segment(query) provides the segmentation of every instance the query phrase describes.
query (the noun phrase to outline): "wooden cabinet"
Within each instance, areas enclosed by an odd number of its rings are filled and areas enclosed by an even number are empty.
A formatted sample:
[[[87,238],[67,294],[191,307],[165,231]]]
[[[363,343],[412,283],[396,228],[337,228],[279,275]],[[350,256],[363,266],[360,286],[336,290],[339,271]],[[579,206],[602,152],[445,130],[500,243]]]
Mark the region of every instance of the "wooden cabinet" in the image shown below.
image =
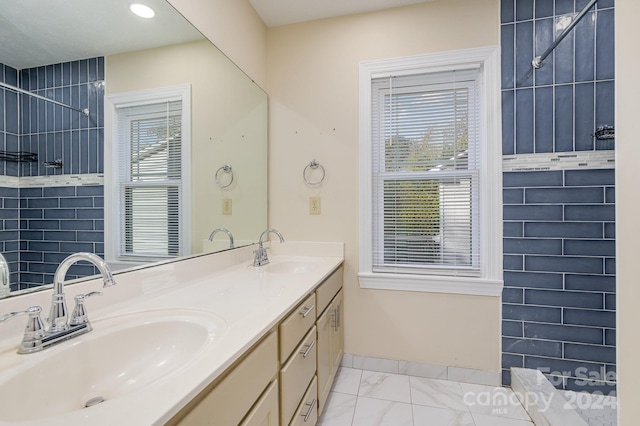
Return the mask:
[[[285,363],[293,351],[310,329],[316,323],[316,311],[315,307],[316,299],[315,293],[311,293],[304,302],[299,305],[281,322],[279,327],[280,343],[280,362]]]
[[[288,426],[312,426],[316,424],[318,418],[317,399],[317,379],[315,375],[305,394],[302,399],[300,404],[297,409],[296,413]]]
[[[270,334],[244,357],[241,361],[219,380],[215,382],[192,401],[167,424],[171,425],[192,426],[214,425],[219,426],[238,425],[251,409],[278,372],[277,343],[277,333]]]
[[[306,426],[315,425],[324,405],[342,358],[344,345],[342,279],[343,268],[339,267],[314,290],[308,293],[302,302],[292,310],[256,345],[245,354],[219,378],[211,384],[166,424],[194,426],[210,425],[223,426],[231,425],[252,426]]]
[[[333,299],[337,293],[343,286],[343,266],[341,266],[336,270],[320,284],[316,290],[317,308],[318,317],[324,312],[326,308]]]
[[[319,317],[317,324],[318,339],[317,348],[317,363],[318,391],[319,400],[318,407],[319,412],[321,414],[332,384],[331,375],[331,357],[332,317],[328,309]]]
[[[344,328],[343,324],[344,320],[344,302],[343,291],[341,290],[337,295],[332,304],[333,311],[335,312],[334,317],[334,325],[332,328],[332,346],[331,350],[333,374],[334,377],[341,363],[344,352]]]
[[[277,380],[271,383],[271,384],[257,403],[241,424],[241,426],[277,426],[279,421],[278,381]]]
[[[287,363],[280,369],[281,399],[281,424],[285,425],[289,424],[304,394],[316,372],[316,329],[313,327],[292,354]]]
[[[344,349],[343,308],[343,294],[341,289],[330,303],[327,308],[318,319],[317,324],[318,336],[317,340],[318,362],[317,368],[318,386],[318,412],[321,414],[325,404],[343,355]]]

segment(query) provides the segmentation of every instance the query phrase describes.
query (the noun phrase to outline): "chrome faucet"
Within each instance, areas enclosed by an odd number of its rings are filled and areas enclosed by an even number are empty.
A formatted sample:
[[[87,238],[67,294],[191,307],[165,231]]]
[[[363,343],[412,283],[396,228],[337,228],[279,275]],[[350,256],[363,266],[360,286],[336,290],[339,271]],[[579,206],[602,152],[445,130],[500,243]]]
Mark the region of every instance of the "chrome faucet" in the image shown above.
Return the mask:
[[[269,263],[269,261],[266,249],[263,245],[263,237],[269,233],[275,233],[279,238],[281,244],[285,242],[284,238],[280,232],[275,229],[271,228],[264,231],[261,233],[258,243],[258,250],[254,251],[255,255],[253,266],[257,266],[256,267],[265,265]]]
[[[67,322],[67,314],[66,301],[63,288],[65,278],[68,270],[71,266],[79,261],[86,261],[92,264],[98,269],[102,276],[103,280],[103,287],[113,286],[115,282],[108,266],[104,260],[98,256],[92,253],[81,252],[70,255],[61,262],[54,275],[54,289],[50,313],[48,320],[50,327],[48,331],[50,333],[62,332],[69,330],[70,326]]]
[[[225,228],[215,228],[211,233],[208,239],[209,241],[213,241],[213,238],[215,234],[219,232],[223,232],[226,233],[229,238],[230,242],[229,248],[234,248],[234,240],[233,236],[231,232]]]
[[[7,296],[10,291],[10,272],[8,263],[5,257],[0,253],[0,297]]]
[[[58,267],[54,276],[54,290],[50,314],[48,321],[50,325],[47,331],[44,326],[40,317],[41,306],[32,306],[24,311],[12,312],[0,317],[0,323],[21,314],[28,314],[29,318],[23,339],[17,353],[22,354],[37,352],[56,344],[88,332],[92,329],[88,320],[84,304],[86,298],[97,295],[102,295],[102,292],[92,292],[75,296],[76,305],[73,311],[72,318],[67,323],[67,312],[65,296],[63,291],[64,279],[70,266],[82,260],[92,263],[101,273],[104,287],[113,286],[115,282],[108,266],[99,256],[91,253],[76,253],[67,257]]]

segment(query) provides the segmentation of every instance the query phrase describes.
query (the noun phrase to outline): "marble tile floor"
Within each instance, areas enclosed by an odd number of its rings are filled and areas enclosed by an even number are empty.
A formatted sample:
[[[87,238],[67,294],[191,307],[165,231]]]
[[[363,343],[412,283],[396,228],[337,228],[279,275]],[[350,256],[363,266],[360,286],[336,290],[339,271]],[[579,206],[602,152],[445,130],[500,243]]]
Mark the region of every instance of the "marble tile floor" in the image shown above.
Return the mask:
[[[345,367],[341,367],[338,372],[324,410],[323,414],[318,421],[318,426],[495,426],[533,426],[531,420],[510,388],[506,388],[478,385],[445,380],[378,372]]]
[[[562,391],[563,396],[567,399],[568,404],[576,410],[582,418],[586,420],[589,426],[617,426],[617,398],[614,396],[608,396],[592,394],[587,394],[583,393],[579,394],[569,391]]]

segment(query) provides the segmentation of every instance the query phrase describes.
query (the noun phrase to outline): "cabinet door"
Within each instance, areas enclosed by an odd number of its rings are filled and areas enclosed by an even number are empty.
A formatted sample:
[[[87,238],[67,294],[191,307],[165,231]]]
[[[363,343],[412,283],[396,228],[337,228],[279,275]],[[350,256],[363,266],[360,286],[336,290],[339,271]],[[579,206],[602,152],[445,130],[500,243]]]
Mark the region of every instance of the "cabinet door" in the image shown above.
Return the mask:
[[[279,419],[278,388],[278,382],[276,379],[269,387],[264,394],[256,404],[252,410],[241,424],[241,426],[277,426]]]
[[[180,413],[175,417],[179,420],[172,419],[168,425],[193,426],[213,425],[218,426],[237,426],[250,410],[277,373],[278,367],[278,354],[277,333],[272,333],[254,349],[216,385],[209,391],[205,391],[184,408],[185,413]]]
[[[344,348],[343,305],[343,294],[341,290],[332,301],[317,322],[318,335],[317,344],[318,351],[317,355],[318,359],[317,371],[318,381],[318,413],[321,414],[330,391],[336,374],[342,359]]]
[[[321,414],[332,385],[332,362],[333,358],[332,351],[332,327],[333,317],[331,314],[331,305],[320,317],[317,322],[317,368],[318,390],[318,412]]]
[[[340,365],[344,351],[344,328],[343,324],[344,312],[344,304],[343,291],[341,290],[336,296],[331,305],[332,319],[332,325],[331,329],[332,333],[331,357],[332,371],[332,375],[335,375]]]

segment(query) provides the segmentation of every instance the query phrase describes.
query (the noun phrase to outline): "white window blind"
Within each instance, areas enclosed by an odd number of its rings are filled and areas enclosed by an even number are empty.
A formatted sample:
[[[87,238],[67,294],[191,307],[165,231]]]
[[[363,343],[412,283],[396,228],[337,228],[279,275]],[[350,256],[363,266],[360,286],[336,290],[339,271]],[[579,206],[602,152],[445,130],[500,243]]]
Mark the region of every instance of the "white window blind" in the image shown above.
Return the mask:
[[[119,256],[126,258],[146,257],[159,258],[173,257],[182,254],[181,239],[181,207],[183,194],[182,161],[183,144],[182,137],[182,100],[173,100],[116,107],[118,151],[118,188],[120,211],[120,221]]]
[[[385,273],[464,275],[476,276],[480,274],[479,213],[479,146],[480,136],[479,69],[461,70],[376,78],[371,79],[372,142],[372,272]]]

